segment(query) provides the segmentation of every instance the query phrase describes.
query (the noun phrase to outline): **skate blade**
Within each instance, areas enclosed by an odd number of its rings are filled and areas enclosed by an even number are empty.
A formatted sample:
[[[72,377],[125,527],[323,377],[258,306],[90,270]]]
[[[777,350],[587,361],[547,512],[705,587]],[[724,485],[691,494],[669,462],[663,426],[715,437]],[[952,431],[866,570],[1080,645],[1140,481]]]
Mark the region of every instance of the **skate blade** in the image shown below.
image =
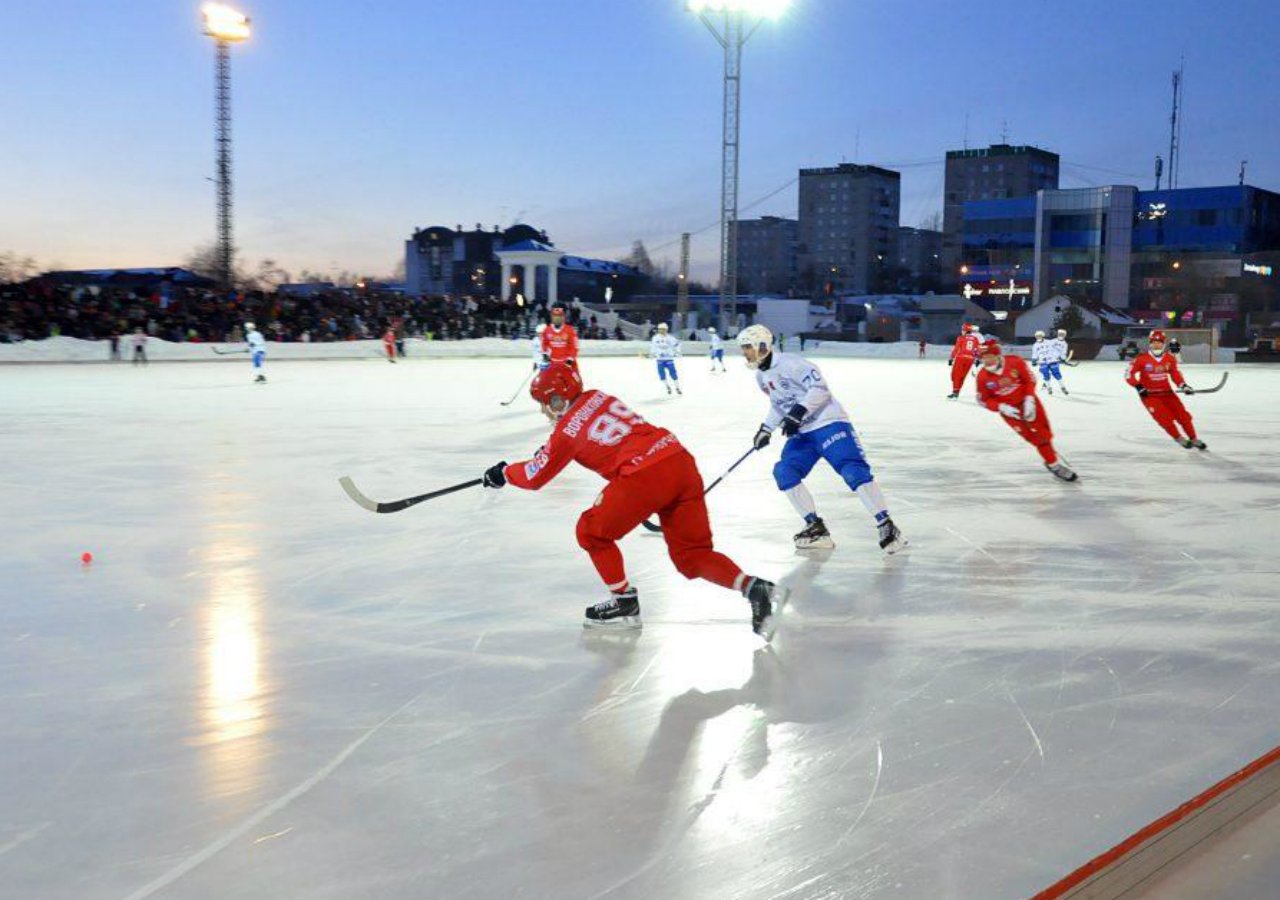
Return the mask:
[[[639,615],[634,616],[620,616],[603,620],[584,618],[583,627],[587,629],[621,631],[641,628],[643,624]]]
[[[779,616],[785,608],[790,597],[790,589],[784,586],[778,585],[774,590],[771,599],[773,610],[770,616],[766,617],[756,633],[766,642],[770,642],[777,632]]]
[[[897,538],[881,549],[885,554],[890,556],[910,549],[910,542],[904,538]]]
[[[795,545],[796,551],[831,550],[835,548],[834,540],[829,537],[825,537],[801,542],[797,541]]]

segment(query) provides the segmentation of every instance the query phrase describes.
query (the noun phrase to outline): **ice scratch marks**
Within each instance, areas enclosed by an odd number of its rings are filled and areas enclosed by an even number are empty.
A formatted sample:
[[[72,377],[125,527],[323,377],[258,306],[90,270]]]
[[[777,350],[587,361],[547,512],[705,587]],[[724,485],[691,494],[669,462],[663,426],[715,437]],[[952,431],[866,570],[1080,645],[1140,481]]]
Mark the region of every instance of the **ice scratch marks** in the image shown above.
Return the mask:
[[[36,837],[54,823],[46,821],[27,830],[21,833],[6,843],[0,846],[0,857],[17,848],[23,844]]]
[[[868,811],[877,794],[883,770],[883,750],[881,741],[877,738],[876,745],[876,761],[872,788],[863,807],[854,821],[844,832],[837,842],[837,846],[848,839],[863,819]]]
[[[1014,707],[1032,737],[1036,750],[1041,760],[1042,766],[1045,761],[1045,754],[1043,744],[1038,734],[1010,689],[1006,683],[1005,688],[1006,695]]]

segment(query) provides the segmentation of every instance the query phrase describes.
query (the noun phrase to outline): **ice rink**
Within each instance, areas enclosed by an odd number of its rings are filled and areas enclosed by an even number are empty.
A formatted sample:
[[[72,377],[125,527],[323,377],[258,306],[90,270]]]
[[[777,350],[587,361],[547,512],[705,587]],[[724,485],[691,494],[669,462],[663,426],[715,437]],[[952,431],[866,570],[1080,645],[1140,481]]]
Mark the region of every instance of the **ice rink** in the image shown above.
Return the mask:
[[[346,473],[369,495],[387,501],[478,476],[493,462],[526,458],[548,431],[530,400],[504,408],[528,360],[411,360],[395,366],[376,361],[268,364],[269,385],[252,386],[247,362],[0,368],[4,509],[0,534],[0,897],[45,900],[450,898],[454,900],[1025,898],[1277,744],[1280,370],[1236,366],[1223,392],[1187,400],[1211,452],[1181,450],[1148,418],[1115,362],[1066,369],[1073,396],[1046,398],[1059,447],[1083,480],[1058,483],[1010,429],[971,399],[950,402],[944,361],[818,359],[856,426],[912,553],[883,559],[867,512],[825,466],[809,482],[838,545],[826,558],[800,559],[790,545],[801,524],[769,476],[778,443],[744,465],[709,497],[718,546],[755,573],[784,579],[795,593],[769,650],[751,633],[741,597],[676,574],[658,537],[636,532],[623,545],[643,602],[644,629],[621,635],[582,631],[581,607],[604,596],[573,529],[601,482],[575,466],[541,493],[473,490],[378,517],[351,503],[336,483]],[[646,360],[584,359],[584,377],[680,435],[710,480],[747,448],[766,406],[739,358],[714,377],[702,358],[682,361],[686,396],[668,399]],[[1216,383],[1220,367],[1188,366],[1191,383]]]

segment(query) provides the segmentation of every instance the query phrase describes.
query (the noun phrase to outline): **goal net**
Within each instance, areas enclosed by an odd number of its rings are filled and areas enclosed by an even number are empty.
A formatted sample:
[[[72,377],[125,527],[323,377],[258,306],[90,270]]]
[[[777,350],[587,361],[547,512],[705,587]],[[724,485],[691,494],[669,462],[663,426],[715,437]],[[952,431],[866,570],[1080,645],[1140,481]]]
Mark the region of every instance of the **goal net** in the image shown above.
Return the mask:
[[[1186,363],[1214,363],[1218,361],[1218,331],[1214,328],[1161,328],[1167,335],[1171,344],[1176,340],[1181,347],[1180,360]],[[1147,337],[1155,327],[1144,326],[1139,328],[1132,327],[1126,330],[1125,342],[1134,341],[1139,348],[1145,349]]]

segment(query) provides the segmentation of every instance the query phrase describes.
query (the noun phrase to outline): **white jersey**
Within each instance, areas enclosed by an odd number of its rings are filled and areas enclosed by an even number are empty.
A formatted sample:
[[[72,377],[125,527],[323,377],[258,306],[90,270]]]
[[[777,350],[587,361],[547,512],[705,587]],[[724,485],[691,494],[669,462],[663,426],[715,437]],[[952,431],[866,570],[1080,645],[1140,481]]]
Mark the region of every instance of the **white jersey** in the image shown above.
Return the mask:
[[[650,357],[657,360],[673,360],[681,355],[680,343],[673,335],[658,333],[651,339]]]
[[[531,339],[532,359],[535,364],[542,365],[544,358],[544,353],[542,347],[542,335],[535,333],[534,337]]]
[[[799,428],[800,433],[807,433],[837,422],[849,422],[846,412],[831,394],[818,368],[809,361],[798,355],[774,351],[771,355],[770,365],[767,370],[756,369],[757,384],[769,398],[771,406],[763,425],[771,431],[777,428],[791,408],[798,403],[808,411]]]
[[[1032,363],[1038,366],[1047,364],[1054,361],[1051,342],[1043,339],[1037,339],[1030,349],[1030,355]]]
[[[1044,342],[1049,346],[1051,353],[1049,362],[1054,363],[1059,363],[1066,360],[1069,352],[1067,343],[1065,339],[1055,337]]]
[[[709,340],[711,353],[714,353],[723,349],[723,339],[717,334],[711,334]]]
[[[255,330],[250,332],[246,335],[245,340],[249,347],[251,353],[266,352],[265,340],[261,333]]]

